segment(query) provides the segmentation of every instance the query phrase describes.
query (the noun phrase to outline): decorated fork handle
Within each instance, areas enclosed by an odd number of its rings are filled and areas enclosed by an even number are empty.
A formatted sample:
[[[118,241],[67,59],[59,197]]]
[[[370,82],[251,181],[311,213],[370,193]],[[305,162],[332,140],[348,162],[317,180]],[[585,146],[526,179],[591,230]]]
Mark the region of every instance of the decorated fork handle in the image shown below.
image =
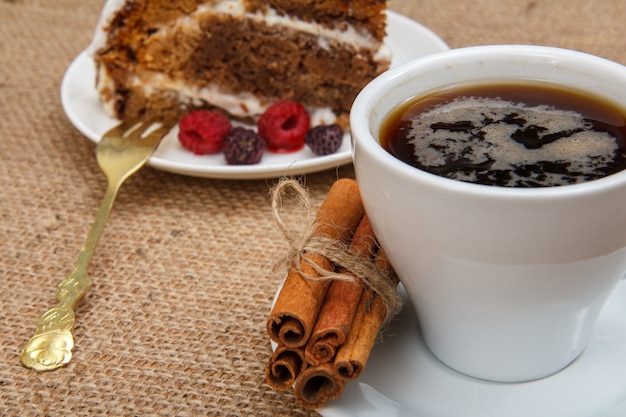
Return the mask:
[[[73,337],[71,332],[75,323],[74,306],[83,295],[91,284],[91,280],[84,269],[78,267],[57,286],[57,298],[59,302],[56,306],[44,313],[39,320],[35,333],[21,352],[21,360],[23,365],[38,371],[52,370],[69,363],[72,355],[71,351],[74,345]]]
[[[74,341],[71,331],[75,323],[74,307],[86,292],[92,281],[87,272],[87,267],[93,255],[97,243],[110,213],[121,182],[110,182],[110,183],[80,254],[76,267],[57,287],[56,294],[58,304],[43,314],[38,323],[35,333],[23,349],[21,353],[21,361],[24,366],[39,371],[46,371],[53,370],[67,364],[71,360]]]

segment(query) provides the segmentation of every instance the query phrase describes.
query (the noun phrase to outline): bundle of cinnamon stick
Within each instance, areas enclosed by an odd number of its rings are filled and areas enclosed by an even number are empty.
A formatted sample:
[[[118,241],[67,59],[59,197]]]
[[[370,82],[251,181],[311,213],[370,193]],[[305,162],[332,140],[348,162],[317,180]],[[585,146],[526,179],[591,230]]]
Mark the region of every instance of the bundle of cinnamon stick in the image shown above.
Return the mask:
[[[266,366],[266,382],[277,390],[293,389],[297,402],[307,408],[316,408],[341,395],[347,381],[356,379],[363,371],[379,332],[391,309],[398,309],[382,297],[384,287],[394,293],[398,282],[383,251],[379,246],[363,206],[356,180],[341,179],[334,183],[318,212],[311,237],[328,243],[329,251],[308,251],[305,246],[302,256],[297,263],[291,266],[267,321],[268,335],[278,345]],[[343,246],[349,255],[337,254]]]

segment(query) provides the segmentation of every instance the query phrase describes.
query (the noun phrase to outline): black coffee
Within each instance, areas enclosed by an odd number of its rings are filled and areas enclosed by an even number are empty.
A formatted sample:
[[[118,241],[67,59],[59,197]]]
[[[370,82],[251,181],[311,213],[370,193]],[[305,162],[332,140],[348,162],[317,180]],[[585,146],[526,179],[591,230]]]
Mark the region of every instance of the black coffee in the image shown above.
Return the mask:
[[[601,178],[626,168],[626,110],[588,94],[550,84],[536,83],[497,83],[486,85],[457,86],[415,98],[400,106],[387,117],[381,130],[381,142],[384,148],[399,159],[422,170],[448,178],[481,184],[508,187],[544,187],[574,184]]]

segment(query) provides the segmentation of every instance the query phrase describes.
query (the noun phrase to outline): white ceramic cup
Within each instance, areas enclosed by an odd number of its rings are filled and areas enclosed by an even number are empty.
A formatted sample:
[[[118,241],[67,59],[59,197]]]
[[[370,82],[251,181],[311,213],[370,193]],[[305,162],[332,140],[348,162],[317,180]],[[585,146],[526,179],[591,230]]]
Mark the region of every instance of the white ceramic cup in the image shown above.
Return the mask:
[[[626,171],[582,184],[543,188],[514,188],[480,185],[439,177],[403,163],[382,148],[378,140],[381,123],[396,106],[408,99],[442,87],[488,80],[543,80],[590,91],[626,109],[626,67],[588,54],[548,47],[499,45],[456,49],[420,58],[384,73],[365,87],[354,102],[350,117],[355,171],[366,209],[378,237],[416,309],[424,341],[434,355],[451,368],[473,377],[502,382],[521,382],[545,377],[559,371],[577,358],[589,342],[597,316],[626,270]]]

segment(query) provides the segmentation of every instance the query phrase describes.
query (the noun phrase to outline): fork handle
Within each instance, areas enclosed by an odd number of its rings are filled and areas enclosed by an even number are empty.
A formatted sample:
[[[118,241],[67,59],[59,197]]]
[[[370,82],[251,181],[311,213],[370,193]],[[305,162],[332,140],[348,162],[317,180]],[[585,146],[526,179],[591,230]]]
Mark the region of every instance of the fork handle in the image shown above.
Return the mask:
[[[89,263],[94,254],[95,248],[99,240],[111,211],[118,192],[123,180],[116,180],[118,181],[109,180],[108,182],[106,191],[96,216],[81,250],[77,263],[77,268],[82,268],[86,270]]]
[[[105,195],[82,248],[75,268],[57,287],[56,296],[58,301],[57,305],[43,314],[40,319],[35,333],[20,353],[23,366],[39,371],[53,370],[68,363],[71,359],[74,342],[71,331],[75,323],[74,306],[85,294],[92,281],[87,272],[87,267],[93,255],[96,246],[112,208],[116,196],[122,181],[109,181]]]
[[[35,333],[22,350],[21,355],[22,364],[26,367],[40,371],[47,370],[52,370],[68,363],[72,356],[71,351],[74,345],[73,337],[71,331],[75,323],[74,306],[86,292],[92,282],[85,269],[78,266],[57,286],[57,294],[58,304],[43,314],[38,323]]]
[[[47,311],[40,319],[35,333],[25,346],[21,353],[21,361],[24,366],[39,371],[46,371],[53,370],[66,364],[70,361],[72,355],[71,351],[74,345],[74,342],[71,330],[74,325],[75,319],[73,309],[69,308],[56,307]]]

